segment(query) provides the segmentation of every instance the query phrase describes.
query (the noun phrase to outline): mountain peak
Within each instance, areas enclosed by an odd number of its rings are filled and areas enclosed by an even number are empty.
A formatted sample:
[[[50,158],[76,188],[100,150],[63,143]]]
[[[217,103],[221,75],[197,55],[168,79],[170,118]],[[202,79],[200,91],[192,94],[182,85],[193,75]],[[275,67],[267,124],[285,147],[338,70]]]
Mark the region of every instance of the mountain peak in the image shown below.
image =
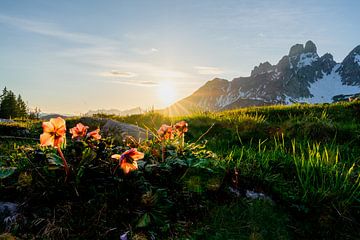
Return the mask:
[[[315,44],[315,43],[310,40],[305,43],[305,48],[303,44],[296,44],[291,47],[289,53],[289,57],[296,56],[297,56],[303,53],[317,53],[317,48]]]
[[[295,44],[290,48],[289,55],[285,55],[277,64],[273,65],[265,61],[254,67],[249,77],[241,77],[235,78],[231,81],[224,79],[216,78],[206,83],[190,96],[178,102],[182,107],[191,109],[195,107],[197,112],[200,109],[208,111],[226,110],[241,107],[245,107],[257,105],[282,104],[289,104],[295,102],[322,103],[335,101],[337,96],[345,96],[360,93],[360,45],[354,48],[347,56],[342,63],[335,62],[331,54],[327,53],[320,57],[317,52],[317,48],[314,42],[309,40],[304,44]],[[171,106],[168,108],[177,109],[175,104],[173,108]]]
[[[351,53],[355,54],[353,55],[360,54],[360,45],[356,46],[350,53]]]
[[[300,55],[302,53],[304,53],[304,48],[303,44],[297,44],[293,45],[290,49],[289,53],[289,57]]]
[[[306,53],[310,52],[315,53],[317,52],[317,48],[315,44],[310,40],[306,42],[304,52]]]
[[[267,61],[263,63],[258,64],[260,65],[259,66],[255,66],[253,70],[251,72],[251,76],[256,76],[254,75],[260,74],[267,73],[265,72],[271,71],[271,70],[273,66]]]

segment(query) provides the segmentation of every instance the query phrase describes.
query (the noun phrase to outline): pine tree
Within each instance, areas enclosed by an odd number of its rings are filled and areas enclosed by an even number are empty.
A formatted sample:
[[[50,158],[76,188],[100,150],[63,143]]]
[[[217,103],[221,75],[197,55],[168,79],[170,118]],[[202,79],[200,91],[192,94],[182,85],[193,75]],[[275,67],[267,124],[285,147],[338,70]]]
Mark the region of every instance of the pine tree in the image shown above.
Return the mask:
[[[5,86],[2,93],[2,95],[0,95],[0,104],[3,98],[8,92],[7,88]]]
[[[15,94],[11,91],[6,91],[5,94],[3,90],[3,93],[0,105],[0,117],[3,118],[7,118],[7,119],[16,117],[17,115],[17,103]]]
[[[22,99],[20,94],[19,94],[17,99],[17,103],[16,116],[19,117],[24,118],[28,116],[27,106],[25,102]]]

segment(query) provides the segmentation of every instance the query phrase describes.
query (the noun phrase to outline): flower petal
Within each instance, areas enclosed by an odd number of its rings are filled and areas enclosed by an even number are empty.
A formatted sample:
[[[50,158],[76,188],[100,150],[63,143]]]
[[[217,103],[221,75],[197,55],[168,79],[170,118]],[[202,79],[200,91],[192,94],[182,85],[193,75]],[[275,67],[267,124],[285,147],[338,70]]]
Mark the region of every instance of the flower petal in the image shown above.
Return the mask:
[[[60,147],[60,146],[65,140],[65,135],[61,136],[55,137],[54,142],[54,146],[56,147]]]
[[[51,118],[50,121],[54,126],[57,130],[58,129],[65,127],[66,124],[64,119],[60,117],[56,117],[58,118]]]
[[[72,128],[71,128],[69,132],[70,132],[71,135],[72,133],[72,138],[75,138],[79,136],[78,132],[77,131],[76,127]]]
[[[134,161],[139,160],[144,158],[144,153],[140,152],[139,152],[135,149],[136,150],[128,155],[134,160]]]
[[[121,156],[120,154],[114,154],[110,157],[118,160],[120,160]]]
[[[55,131],[54,126],[50,121],[48,122],[44,122],[42,123],[42,127],[44,132],[49,132],[47,133],[52,132],[53,132]]]
[[[130,163],[125,162],[127,161],[123,161],[121,164],[121,168],[122,168],[125,174],[127,174],[131,171],[137,170],[138,168],[138,166],[136,162]]]
[[[66,131],[66,127],[64,126],[61,127],[56,130],[56,133],[59,135],[65,135]]]
[[[40,142],[41,146],[54,146],[54,135],[46,132],[40,135]]]
[[[100,140],[101,139],[101,135],[99,134],[100,130],[99,128],[93,131],[88,133],[88,137],[89,136],[95,139],[96,140]]]

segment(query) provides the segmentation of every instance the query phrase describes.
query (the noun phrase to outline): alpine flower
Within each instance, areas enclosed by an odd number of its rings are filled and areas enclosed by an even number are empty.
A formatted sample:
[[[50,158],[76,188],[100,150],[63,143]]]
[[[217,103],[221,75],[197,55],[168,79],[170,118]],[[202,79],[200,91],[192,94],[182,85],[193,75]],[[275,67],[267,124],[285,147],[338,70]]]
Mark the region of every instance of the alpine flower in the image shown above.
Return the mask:
[[[137,170],[138,169],[138,165],[136,161],[144,158],[144,153],[140,152],[138,152],[136,148],[132,148],[132,149],[126,151],[122,154],[121,155],[117,154],[112,155],[111,158],[113,158],[119,161],[119,165],[123,170],[125,174],[127,174],[131,171]]]
[[[185,121],[181,121],[175,124],[175,128],[176,130],[180,137],[181,136],[184,134],[184,133],[188,131],[188,123]]]
[[[66,129],[65,120],[60,117],[56,117],[58,118],[51,118],[50,121],[42,123],[43,132],[44,133],[40,135],[40,142],[41,146],[52,146],[56,148],[59,148],[60,146],[65,140]]]
[[[76,126],[70,129],[70,133],[72,134],[72,138],[74,138],[85,137],[88,129],[89,128],[88,126],[84,126],[82,123],[78,123],[77,125],[76,123]]]
[[[88,133],[87,136],[90,137],[91,137],[96,140],[100,140],[101,139],[101,135],[99,134],[100,130],[99,128],[95,130]]]
[[[64,141],[65,143],[66,125],[65,120],[60,117],[56,117],[58,118],[51,118],[49,122],[43,122],[42,125],[44,133],[40,135],[40,142],[41,146],[51,146],[56,148],[58,153],[63,161],[65,173],[66,171],[66,176],[70,175],[69,174],[69,168],[67,164],[67,162],[61,150],[61,145]]]
[[[171,126],[164,124],[158,129],[160,130],[157,130],[157,133],[161,140],[162,140],[166,139],[164,140],[172,139],[174,138],[173,134],[173,130],[172,126]]]

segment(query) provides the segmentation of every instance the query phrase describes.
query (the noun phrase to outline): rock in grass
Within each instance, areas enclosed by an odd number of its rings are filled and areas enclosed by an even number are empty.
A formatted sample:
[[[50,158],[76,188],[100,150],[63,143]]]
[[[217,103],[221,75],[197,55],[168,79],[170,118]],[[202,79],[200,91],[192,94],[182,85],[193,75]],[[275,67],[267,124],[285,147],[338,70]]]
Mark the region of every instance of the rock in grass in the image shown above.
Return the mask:
[[[140,142],[149,139],[153,138],[153,134],[147,130],[138,126],[132,124],[121,122],[115,120],[104,118],[83,117],[78,121],[90,127],[91,130],[96,127],[100,127],[101,131],[101,135],[105,137],[110,135],[114,140],[122,142],[123,141],[128,141],[132,142],[133,141]]]
[[[13,123],[14,121],[10,119],[4,119],[0,118],[0,122],[9,123]]]
[[[116,121],[112,120],[107,120],[107,121],[101,130],[103,134],[108,135],[110,135],[116,137],[121,137],[122,140],[127,140],[131,139],[135,140],[139,142],[153,137],[153,135],[148,131],[138,126],[131,124]]]

